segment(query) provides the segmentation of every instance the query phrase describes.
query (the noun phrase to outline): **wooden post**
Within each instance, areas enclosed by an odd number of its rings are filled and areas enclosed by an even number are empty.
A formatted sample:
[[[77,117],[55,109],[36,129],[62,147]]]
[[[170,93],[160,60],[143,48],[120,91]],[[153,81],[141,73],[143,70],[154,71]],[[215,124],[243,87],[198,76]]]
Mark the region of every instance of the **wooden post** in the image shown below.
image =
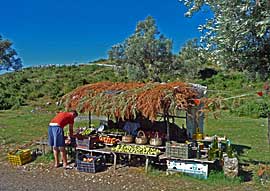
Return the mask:
[[[148,172],[149,160],[148,156],[146,156],[145,167],[145,173],[147,173]]]
[[[116,169],[117,160],[117,156],[116,153],[112,152],[113,156],[114,156],[113,167],[114,173]]]
[[[170,137],[169,126],[169,117],[168,116],[164,114],[164,121],[166,125],[167,131],[167,137],[166,135],[167,141],[170,141]]]
[[[270,148],[270,113],[268,113],[268,138],[269,150]]]
[[[88,114],[89,114],[88,118],[89,116],[89,129],[91,126],[91,113],[90,110]]]

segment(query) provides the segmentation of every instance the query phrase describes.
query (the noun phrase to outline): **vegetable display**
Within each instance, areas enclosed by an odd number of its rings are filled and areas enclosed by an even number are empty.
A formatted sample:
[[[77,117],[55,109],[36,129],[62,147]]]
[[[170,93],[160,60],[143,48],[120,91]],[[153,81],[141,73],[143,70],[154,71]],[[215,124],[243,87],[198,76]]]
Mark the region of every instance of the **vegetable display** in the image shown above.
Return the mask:
[[[100,142],[102,142],[106,144],[116,144],[119,140],[115,138],[107,137],[99,137]]]

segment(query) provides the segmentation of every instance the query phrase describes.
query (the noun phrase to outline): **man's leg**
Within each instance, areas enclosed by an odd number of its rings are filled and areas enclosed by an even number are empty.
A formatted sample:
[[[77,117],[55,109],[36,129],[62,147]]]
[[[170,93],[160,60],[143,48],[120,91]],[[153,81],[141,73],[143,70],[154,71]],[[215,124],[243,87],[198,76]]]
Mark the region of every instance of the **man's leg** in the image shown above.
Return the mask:
[[[60,151],[63,162],[63,166],[64,168],[67,167],[68,163],[67,165],[67,156],[66,152],[65,147],[60,147]]]
[[[59,165],[59,149],[57,147],[53,147],[53,150],[55,162],[55,167],[58,167]]]

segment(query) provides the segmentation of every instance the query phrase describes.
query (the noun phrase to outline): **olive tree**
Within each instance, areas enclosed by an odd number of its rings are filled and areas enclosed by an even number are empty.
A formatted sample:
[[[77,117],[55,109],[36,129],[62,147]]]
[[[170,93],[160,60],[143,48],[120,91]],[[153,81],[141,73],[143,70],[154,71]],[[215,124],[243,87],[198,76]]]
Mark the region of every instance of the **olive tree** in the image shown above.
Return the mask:
[[[22,62],[20,58],[18,57],[17,53],[12,47],[12,42],[11,42],[8,40],[2,38],[0,34],[0,70],[7,70],[11,69],[15,70],[15,71],[20,69],[21,67],[22,69]]]
[[[269,77],[270,67],[270,1],[266,0],[246,0],[242,1],[216,0],[179,0],[190,9],[186,12],[186,16],[191,16],[196,12],[207,7],[213,12],[213,18],[208,19],[204,25],[198,26],[202,33],[201,42],[205,49],[211,51],[213,57],[215,62],[227,69],[233,68],[247,73],[254,77],[258,74],[262,78],[264,79]]]
[[[144,21],[140,21],[137,25],[134,34],[127,38],[122,44],[118,44],[112,47],[112,48],[109,52],[109,58],[115,62],[118,67],[115,68],[119,71],[125,71],[129,79],[134,80],[139,80],[148,79],[156,81],[160,81],[160,74],[168,72],[172,59],[172,40],[168,39],[158,31],[155,21],[150,15]]]

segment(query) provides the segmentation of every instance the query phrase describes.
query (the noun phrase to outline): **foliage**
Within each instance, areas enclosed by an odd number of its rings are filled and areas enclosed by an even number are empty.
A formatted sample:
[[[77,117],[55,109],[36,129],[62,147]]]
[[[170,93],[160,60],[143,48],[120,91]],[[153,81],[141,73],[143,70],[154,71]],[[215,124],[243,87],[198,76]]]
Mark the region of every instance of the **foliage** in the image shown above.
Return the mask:
[[[43,163],[48,164],[52,162],[53,160],[54,162],[54,159],[53,152],[49,152],[41,156],[37,157],[37,159],[35,161],[36,164]]]
[[[270,69],[269,65],[270,55],[270,2],[268,1],[253,0],[237,1],[224,1],[220,0],[216,1],[210,0],[181,0],[189,9],[185,16],[191,16],[196,12],[202,9],[206,5],[210,8],[213,13],[214,17],[206,21],[206,23],[198,28],[204,33],[201,39],[201,43],[206,49],[211,51],[213,57],[213,61],[223,66],[228,69],[234,68],[240,71],[245,71],[253,79],[257,77],[257,75],[263,79],[269,78]]]
[[[12,48],[12,44],[9,40],[3,39],[1,35],[0,36],[0,70],[7,70],[11,68],[12,69],[16,71],[22,68],[22,63],[21,59],[17,56],[17,52]]]
[[[266,118],[269,112],[270,104],[269,94],[266,94],[263,89],[263,84],[261,81],[255,82],[247,79],[243,73],[237,73],[225,74],[221,72],[211,78],[203,80],[198,80],[197,83],[204,85],[208,87],[208,98],[213,99],[211,103],[216,103],[218,107],[217,109],[224,110],[228,110],[232,113],[236,114],[238,116],[247,116],[257,118]],[[261,92],[259,91],[263,91],[263,97],[258,96],[257,92]]]
[[[227,177],[225,176],[223,171],[210,171],[209,178],[208,177],[207,182],[208,184],[221,185],[219,184],[226,185],[235,185],[239,184],[243,181],[241,177],[231,178],[232,177]]]
[[[207,86],[209,90],[220,91],[228,91],[226,92],[227,94],[229,90],[230,91],[232,92],[232,95],[234,95],[238,93],[241,93],[249,91],[254,91],[255,86],[259,86],[262,84],[257,84],[254,82],[252,82],[243,75],[243,73],[233,72],[235,73],[229,73],[219,72],[218,74],[210,78],[208,78],[204,80],[197,80],[196,82],[203,85]],[[216,96],[217,96],[216,92],[212,94]]]
[[[236,108],[231,108],[230,112],[235,113],[239,116],[251,116],[257,118],[267,118],[270,111],[270,104],[269,99],[265,99],[261,98],[262,99],[256,99],[250,100],[240,105]]]
[[[129,37],[122,43],[113,46],[111,50],[108,52],[110,60],[114,61],[117,65],[116,70],[121,75],[126,75],[130,80],[134,80],[141,81],[144,79],[149,79],[155,81],[160,81],[160,74],[170,71],[170,66],[172,59],[172,55],[171,51],[172,47],[172,41],[166,38],[164,35],[160,34],[155,23],[155,20],[149,15],[144,21],[140,21],[137,25],[134,34]]]
[[[182,48],[179,54],[173,60],[172,66],[171,70],[173,75],[177,76],[181,79],[186,79],[187,81],[191,79],[195,79],[198,77],[199,71],[205,68],[209,62],[207,59],[206,54],[207,56],[206,51],[201,48],[196,38],[192,40],[189,40]]]
[[[33,101],[42,101],[43,103],[47,101],[53,103],[60,99],[63,95],[69,92],[79,86],[98,81],[105,80],[115,81],[116,79],[112,68],[105,67],[93,65],[85,65],[83,66],[60,66],[40,67],[26,68],[16,72],[0,75],[0,109],[7,109],[16,108],[23,105],[28,104]]]

